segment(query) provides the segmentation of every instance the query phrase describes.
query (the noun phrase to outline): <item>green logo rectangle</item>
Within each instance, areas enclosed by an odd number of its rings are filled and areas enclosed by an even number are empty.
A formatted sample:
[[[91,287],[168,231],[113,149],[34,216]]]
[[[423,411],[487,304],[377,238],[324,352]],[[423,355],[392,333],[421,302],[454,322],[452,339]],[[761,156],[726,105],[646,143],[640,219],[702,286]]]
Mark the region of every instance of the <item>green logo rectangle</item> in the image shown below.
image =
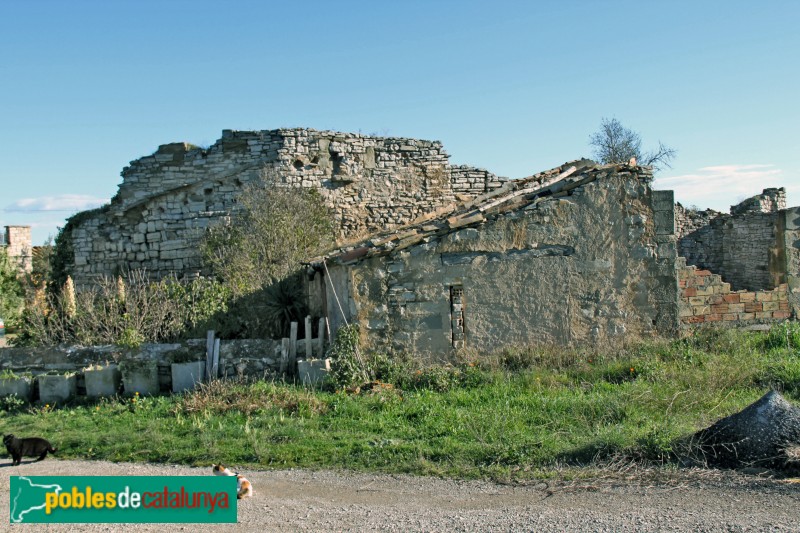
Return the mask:
[[[235,523],[237,519],[237,477],[219,476],[10,476],[10,523]]]

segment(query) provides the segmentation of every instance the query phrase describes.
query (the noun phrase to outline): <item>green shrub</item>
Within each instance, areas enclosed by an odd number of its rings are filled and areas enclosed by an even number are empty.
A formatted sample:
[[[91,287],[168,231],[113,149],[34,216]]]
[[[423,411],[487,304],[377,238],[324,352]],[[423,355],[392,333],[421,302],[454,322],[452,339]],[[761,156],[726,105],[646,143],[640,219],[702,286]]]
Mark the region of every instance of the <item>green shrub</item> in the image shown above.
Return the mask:
[[[360,342],[358,324],[351,324],[339,328],[335,338],[328,351],[327,355],[331,360],[331,375],[332,381],[336,387],[343,388],[363,383],[372,379],[372,374],[360,352],[359,346]]]

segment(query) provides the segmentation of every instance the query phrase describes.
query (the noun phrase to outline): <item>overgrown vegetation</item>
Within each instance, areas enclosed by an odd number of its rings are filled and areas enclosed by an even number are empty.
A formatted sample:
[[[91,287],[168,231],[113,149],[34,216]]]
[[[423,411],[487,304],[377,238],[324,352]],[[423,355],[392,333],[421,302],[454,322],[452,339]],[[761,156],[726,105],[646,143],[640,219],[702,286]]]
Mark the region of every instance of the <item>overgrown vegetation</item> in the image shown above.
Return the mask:
[[[24,307],[24,287],[17,268],[7,254],[6,250],[3,246],[0,250],[0,316],[5,322],[7,327],[13,328],[19,319]]]
[[[300,276],[301,261],[314,256],[333,244],[333,221],[317,189],[290,187],[282,182],[276,171],[265,168],[259,180],[244,187],[236,210],[228,223],[212,227],[201,243],[205,264],[212,275],[210,279],[182,282],[172,279],[156,282],[148,280],[143,272],[120,272],[128,291],[127,299],[121,299],[115,292],[116,278],[107,278],[91,289],[69,289],[69,269],[74,263],[73,232],[86,220],[108,210],[109,206],[76,214],[59,231],[52,249],[48,247],[31,278],[27,309],[22,317],[24,324],[17,344],[42,345],[61,343],[114,343],[133,347],[143,342],[160,342],[202,335],[202,328],[215,330],[223,338],[279,337],[287,335],[291,321],[301,322],[307,312]],[[21,308],[16,313],[6,312],[6,321],[13,323]],[[11,299],[3,297],[0,305],[15,303]],[[0,262],[0,283],[3,278]]]
[[[215,226],[209,232],[203,244],[204,258],[215,276],[229,287],[236,298],[265,288],[285,278],[297,270],[301,262],[320,252],[333,243],[333,227],[331,217],[317,189],[290,187],[281,182],[275,171],[265,170],[258,181],[245,187],[240,197],[240,210],[229,224]]]
[[[55,345],[64,343],[85,345],[116,344],[134,348],[144,342],[167,342],[186,336],[202,336],[210,320],[217,314],[226,311],[229,292],[220,284],[206,279],[197,279],[190,282],[180,282],[173,278],[156,281],[150,280],[143,271],[128,272],[127,277],[103,278],[92,288],[76,291],[69,276],[60,293],[47,295],[29,302],[15,343],[19,345]]]
[[[168,397],[105,400],[98,403],[79,402],[58,410],[22,406],[0,414],[0,432],[49,437],[65,457],[134,461],[158,461],[205,466],[220,461],[242,468],[340,468],[517,481],[550,474],[567,466],[596,466],[624,462],[678,465],[677,458],[693,454],[685,437],[758,399],[769,388],[779,389],[792,401],[800,401],[800,326],[786,322],[765,333],[704,329],[683,340],[648,342],[617,351],[534,348],[507,349],[488,358],[466,354],[446,366],[425,367],[414,357],[365,356],[376,381],[348,391],[317,391],[278,382],[214,382],[193,393]]]

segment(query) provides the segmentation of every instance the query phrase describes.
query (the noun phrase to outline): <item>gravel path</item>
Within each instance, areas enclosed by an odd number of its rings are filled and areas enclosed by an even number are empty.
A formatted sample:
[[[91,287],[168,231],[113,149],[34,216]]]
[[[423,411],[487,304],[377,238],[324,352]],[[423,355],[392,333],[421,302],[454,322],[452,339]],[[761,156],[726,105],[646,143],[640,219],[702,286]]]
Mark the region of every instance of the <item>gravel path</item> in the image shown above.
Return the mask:
[[[632,472],[589,481],[534,483],[525,486],[431,478],[326,471],[285,470],[245,472],[255,487],[255,497],[239,502],[238,525],[125,525],[125,531],[256,531],[260,532],[285,531],[612,531],[800,531],[800,484],[762,479],[734,473],[694,471],[680,473]],[[1,465],[5,475],[0,476],[0,525],[9,524],[9,475],[202,475],[211,472],[209,468],[46,459],[41,462],[12,467],[8,461]],[[11,531],[120,531],[119,524],[67,525],[19,525],[9,526]]]

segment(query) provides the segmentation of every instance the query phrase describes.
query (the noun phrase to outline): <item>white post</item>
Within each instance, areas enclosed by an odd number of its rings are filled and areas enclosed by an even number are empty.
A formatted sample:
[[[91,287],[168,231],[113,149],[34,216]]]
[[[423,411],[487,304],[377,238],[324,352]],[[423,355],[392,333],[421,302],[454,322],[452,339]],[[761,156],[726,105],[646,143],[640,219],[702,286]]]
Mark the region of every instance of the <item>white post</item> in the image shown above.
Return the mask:
[[[325,336],[326,324],[326,320],[324,317],[319,319],[318,334],[317,346],[318,350],[318,354],[320,358],[323,358],[325,353],[324,348]]]

